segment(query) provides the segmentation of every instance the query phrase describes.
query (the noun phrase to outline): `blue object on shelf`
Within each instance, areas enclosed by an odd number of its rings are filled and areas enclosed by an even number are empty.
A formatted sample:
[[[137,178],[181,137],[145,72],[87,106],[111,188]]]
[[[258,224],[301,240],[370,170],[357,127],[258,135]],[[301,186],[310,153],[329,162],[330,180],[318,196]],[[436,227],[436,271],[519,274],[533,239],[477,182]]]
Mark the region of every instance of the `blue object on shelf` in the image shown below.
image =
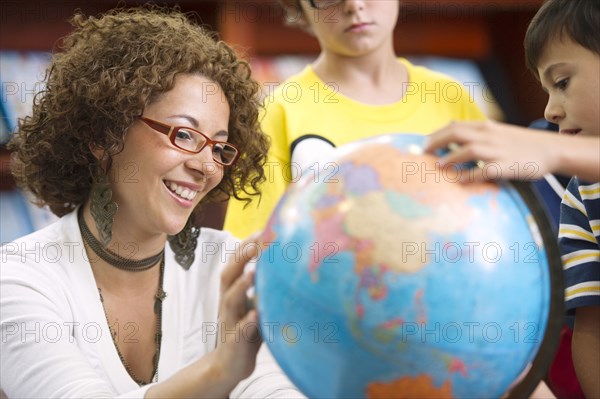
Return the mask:
[[[0,245],[4,244],[31,233],[50,224],[58,218],[45,208],[39,208],[32,204],[27,196],[23,194],[20,190],[12,190],[8,191],[0,191]]]

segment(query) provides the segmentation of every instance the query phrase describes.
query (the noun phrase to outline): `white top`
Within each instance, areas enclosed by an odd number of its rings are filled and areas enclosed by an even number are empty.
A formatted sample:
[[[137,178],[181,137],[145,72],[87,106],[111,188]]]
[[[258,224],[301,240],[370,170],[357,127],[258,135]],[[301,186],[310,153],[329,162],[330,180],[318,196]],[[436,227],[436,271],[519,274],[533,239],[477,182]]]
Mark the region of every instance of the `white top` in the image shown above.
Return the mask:
[[[131,378],[120,361],[110,333],[93,274],[83,244],[77,221],[77,215],[75,210],[50,226],[0,247],[0,319],[1,323],[0,360],[0,387],[8,397],[142,398],[150,385],[140,388]],[[168,295],[163,303],[162,320],[163,335],[158,370],[158,380],[163,381],[182,368],[215,348],[217,331],[220,276],[228,257],[232,256],[238,241],[230,235],[221,231],[203,228],[199,237],[195,261],[187,272],[175,262],[173,253],[167,245],[165,253],[164,289]],[[232,392],[231,397],[301,396],[283,374],[264,347],[260,350],[255,373]]]

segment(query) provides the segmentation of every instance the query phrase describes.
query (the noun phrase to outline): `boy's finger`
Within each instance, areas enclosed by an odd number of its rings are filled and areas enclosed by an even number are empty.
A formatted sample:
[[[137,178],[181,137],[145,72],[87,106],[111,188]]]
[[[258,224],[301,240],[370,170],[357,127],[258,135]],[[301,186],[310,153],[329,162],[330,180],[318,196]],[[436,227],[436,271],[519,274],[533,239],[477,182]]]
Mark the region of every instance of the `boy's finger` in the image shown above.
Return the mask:
[[[434,154],[436,150],[443,149],[441,148],[446,148],[448,144],[452,141],[451,136],[449,131],[448,133],[448,128],[444,128],[436,132],[426,138],[424,149],[425,153]]]
[[[460,183],[481,183],[487,180],[483,169],[479,167],[475,167],[467,170],[464,170],[460,177]]]
[[[453,142],[449,144],[455,144],[456,147],[452,149],[444,156],[439,160],[440,166],[444,166],[450,164],[454,164],[458,168],[462,168],[464,163],[468,162],[473,161],[472,157],[469,150],[463,147],[460,147]]]

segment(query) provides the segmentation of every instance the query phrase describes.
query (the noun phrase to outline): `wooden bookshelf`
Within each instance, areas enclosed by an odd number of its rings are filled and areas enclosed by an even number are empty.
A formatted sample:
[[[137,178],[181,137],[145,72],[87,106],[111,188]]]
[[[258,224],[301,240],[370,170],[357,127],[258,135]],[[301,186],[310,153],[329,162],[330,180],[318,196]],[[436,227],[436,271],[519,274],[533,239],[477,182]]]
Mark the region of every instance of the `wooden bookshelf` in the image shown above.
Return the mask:
[[[544,97],[536,82],[525,69],[522,42],[527,24],[543,0],[464,0],[460,1],[440,0],[403,0],[395,34],[396,52],[402,55],[434,55],[496,62],[507,75],[506,90],[513,92],[519,115],[513,122],[524,123],[540,117],[543,111]],[[249,56],[275,56],[281,54],[318,54],[318,45],[316,40],[305,32],[293,27],[284,26],[283,19],[284,13],[277,0],[215,0],[193,1],[187,0],[178,3],[183,11],[195,12],[203,24],[216,30],[222,38]],[[1,3],[0,49],[33,50],[52,50],[59,39],[70,31],[68,20],[77,8],[86,14],[94,15],[112,8],[118,2],[105,0],[72,0],[60,1],[6,0]],[[130,6],[140,4],[141,0],[118,3]]]

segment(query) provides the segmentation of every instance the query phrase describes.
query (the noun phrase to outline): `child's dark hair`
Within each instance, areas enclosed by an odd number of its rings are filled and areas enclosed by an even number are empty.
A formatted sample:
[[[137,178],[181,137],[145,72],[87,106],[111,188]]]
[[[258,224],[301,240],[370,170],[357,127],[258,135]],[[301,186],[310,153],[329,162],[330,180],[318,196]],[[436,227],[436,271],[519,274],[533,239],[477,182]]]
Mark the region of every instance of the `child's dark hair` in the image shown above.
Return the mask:
[[[599,32],[600,22],[600,2],[596,0],[547,0],[541,7],[532,20],[527,30],[524,41],[526,63],[531,72],[539,79],[537,69],[540,58],[550,40],[560,40],[567,36],[580,45],[595,53],[600,55],[600,36]]]

